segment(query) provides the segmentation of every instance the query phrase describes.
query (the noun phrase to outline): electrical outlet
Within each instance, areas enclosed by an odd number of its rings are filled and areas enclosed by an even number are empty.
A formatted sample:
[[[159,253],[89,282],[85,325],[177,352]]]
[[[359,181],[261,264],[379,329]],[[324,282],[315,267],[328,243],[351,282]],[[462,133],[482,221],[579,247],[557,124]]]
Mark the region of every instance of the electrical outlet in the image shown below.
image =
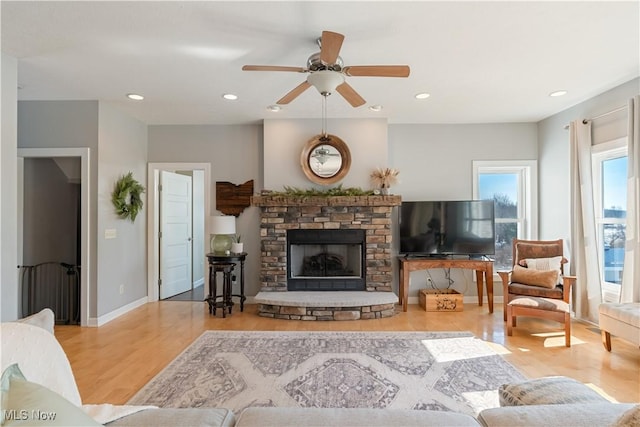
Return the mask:
[[[121,284],[119,288],[119,292],[121,295],[124,294],[124,284]]]

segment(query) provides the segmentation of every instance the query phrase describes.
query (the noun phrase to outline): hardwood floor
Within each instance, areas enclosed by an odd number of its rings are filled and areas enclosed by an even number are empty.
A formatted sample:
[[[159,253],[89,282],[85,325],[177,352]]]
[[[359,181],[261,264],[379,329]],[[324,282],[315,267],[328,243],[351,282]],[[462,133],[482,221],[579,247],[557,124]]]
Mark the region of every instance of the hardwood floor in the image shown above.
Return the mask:
[[[591,385],[610,399],[622,402],[640,402],[640,349],[612,336],[612,353],[607,352],[602,345],[599,330],[591,325],[576,321],[572,322],[572,348],[565,348],[562,325],[553,322],[531,318],[519,318],[512,337],[507,337],[505,325],[502,319],[502,304],[496,304],[494,314],[489,314],[486,305],[465,304],[463,313],[427,313],[417,305],[409,305],[408,312],[400,312],[392,318],[357,321],[299,321],[270,319],[256,316],[256,305],[246,305],[244,313],[235,312],[225,319],[211,317],[204,302],[162,301],[147,304],[99,328],[83,328],[76,326],[56,326],[55,333],[69,357],[84,403],[102,403],[123,404],[182,351],[205,330],[328,331],[429,331],[452,330],[469,331],[487,342],[529,378],[551,375],[565,375]]]

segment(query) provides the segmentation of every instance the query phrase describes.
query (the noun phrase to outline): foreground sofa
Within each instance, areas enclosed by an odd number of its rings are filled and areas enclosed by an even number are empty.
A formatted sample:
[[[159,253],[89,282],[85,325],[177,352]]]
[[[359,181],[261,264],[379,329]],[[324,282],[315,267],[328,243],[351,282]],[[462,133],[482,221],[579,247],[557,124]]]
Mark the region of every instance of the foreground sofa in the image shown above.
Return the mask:
[[[110,426],[147,426],[234,427],[265,426],[300,427],[323,426],[364,426],[371,427],[394,426],[555,426],[578,425],[605,426],[612,425],[627,426],[640,425],[640,405],[610,403],[587,387],[570,379],[558,377],[502,386],[500,392],[501,404],[509,406],[484,410],[475,418],[466,414],[442,411],[383,409],[286,408],[251,407],[236,415],[226,408],[206,408],[176,409],[121,405],[82,405],[71,367],[65,353],[53,334],[54,315],[49,309],[21,322],[8,322],[0,325],[3,403],[2,414],[8,415],[3,426],[25,425],[68,426],[106,425]],[[36,419],[39,412],[55,412],[55,419]]]
[[[81,398],[67,356],[53,334],[55,316],[51,310],[46,309],[39,313],[18,322],[9,322],[0,324],[0,359],[3,376],[2,380],[3,403],[2,414],[7,416],[2,427],[18,425],[67,426],[88,426],[92,425],[169,427],[176,426],[230,427],[235,425],[235,416],[231,410],[220,408],[177,409],[122,405],[82,405]],[[9,388],[5,378],[13,365],[19,372],[18,378],[14,378]],[[46,419],[48,413],[55,413],[54,419]],[[19,381],[22,374],[27,381]]]

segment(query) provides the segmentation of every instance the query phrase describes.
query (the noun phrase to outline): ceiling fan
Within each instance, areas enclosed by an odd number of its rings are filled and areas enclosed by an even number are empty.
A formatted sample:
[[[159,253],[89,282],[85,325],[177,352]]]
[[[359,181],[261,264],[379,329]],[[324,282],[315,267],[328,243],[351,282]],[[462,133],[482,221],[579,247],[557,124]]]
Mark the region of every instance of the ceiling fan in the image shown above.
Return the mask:
[[[288,104],[300,95],[311,86],[315,87],[322,96],[328,96],[335,90],[341,95],[354,107],[359,107],[367,102],[345,81],[345,76],[398,77],[408,77],[410,72],[409,65],[366,65],[344,66],[339,54],[345,35],[329,31],[323,31],[321,37],[316,40],[321,51],[311,55],[307,61],[307,67],[255,65],[246,65],[241,68],[245,71],[281,71],[288,72],[309,73],[307,79],[280,99],[277,104]]]
[[[340,154],[336,152],[332,152],[325,146],[320,145],[316,148],[311,156],[313,158],[319,163],[323,165],[332,157],[340,157]]]

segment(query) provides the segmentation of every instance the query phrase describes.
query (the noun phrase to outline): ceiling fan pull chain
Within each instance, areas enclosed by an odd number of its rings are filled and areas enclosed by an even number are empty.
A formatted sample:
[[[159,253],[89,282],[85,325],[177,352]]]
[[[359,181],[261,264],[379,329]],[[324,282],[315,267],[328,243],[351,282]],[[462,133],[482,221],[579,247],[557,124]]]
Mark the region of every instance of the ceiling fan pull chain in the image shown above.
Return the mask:
[[[322,135],[327,138],[326,125],[326,119],[327,121],[326,113],[327,95],[323,95],[323,101],[322,120]]]

